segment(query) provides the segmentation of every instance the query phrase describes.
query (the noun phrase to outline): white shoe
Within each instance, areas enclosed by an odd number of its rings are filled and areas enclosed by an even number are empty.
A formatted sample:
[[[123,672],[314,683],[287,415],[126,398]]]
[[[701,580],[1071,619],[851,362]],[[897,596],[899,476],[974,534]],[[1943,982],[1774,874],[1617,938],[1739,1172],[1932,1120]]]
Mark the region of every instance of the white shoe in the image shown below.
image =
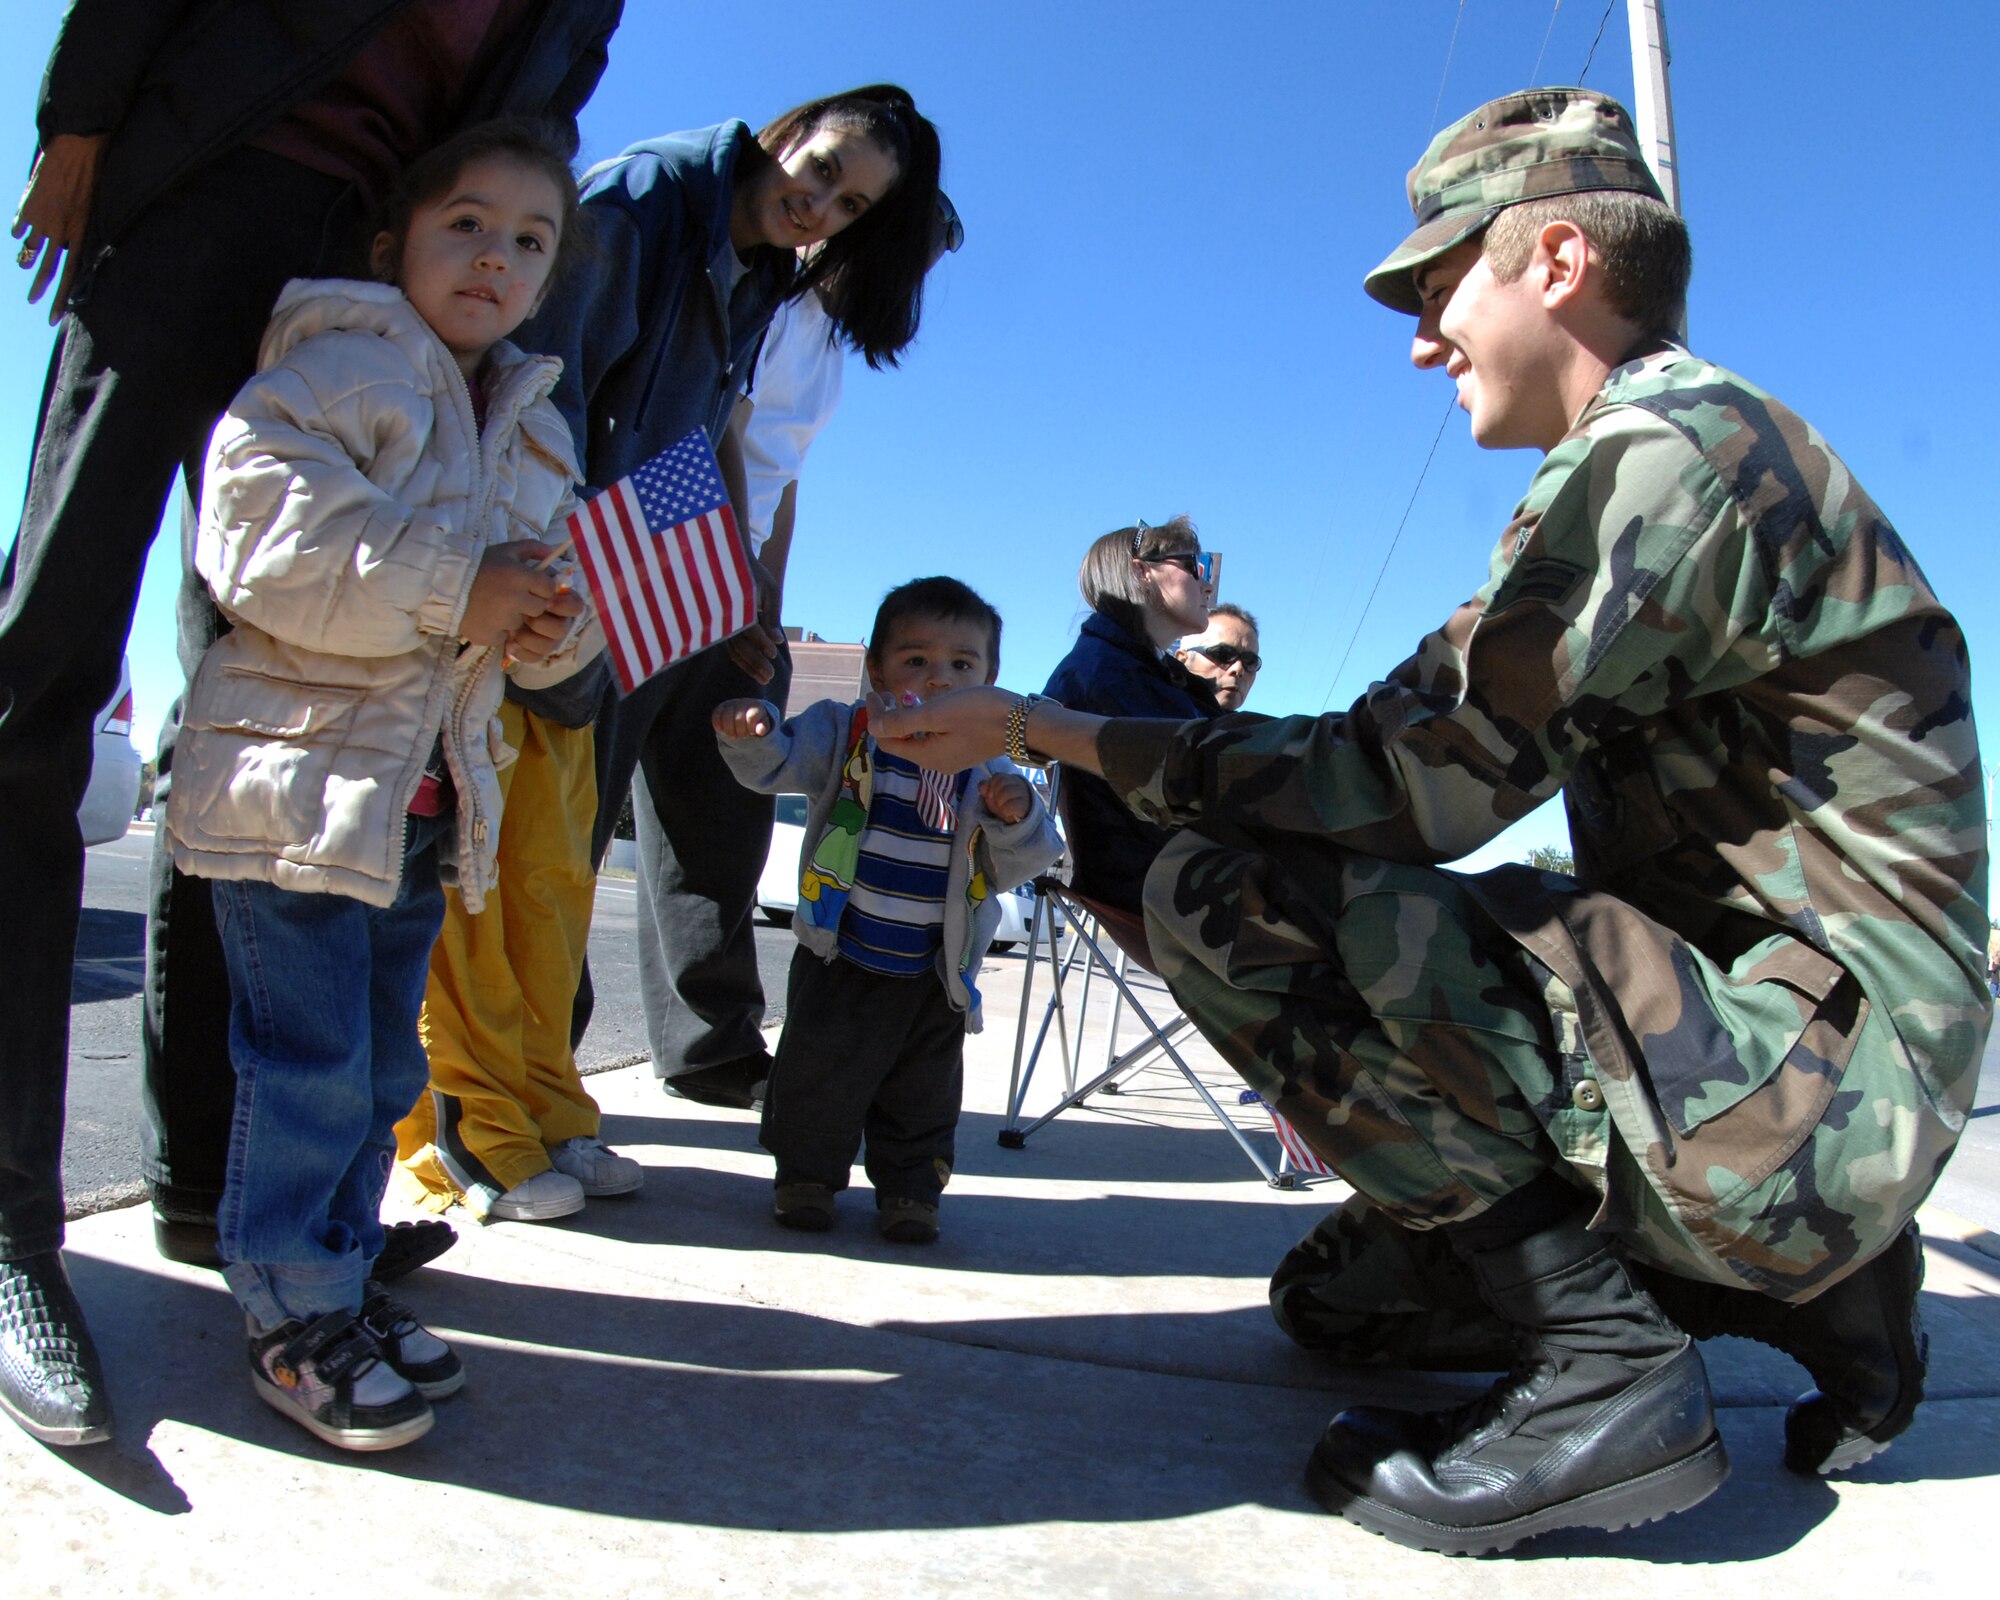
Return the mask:
[[[489,1217],[499,1220],[544,1221],[571,1215],[584,1209],[585,1189],[577,1179],[562,1172],[551,1170],[536,1175],[493,1199],[488,1210]]]
[[[579,1181],[584,1195],[594,1197],[627,1194],[642,1188],[645,1170],[637,1160],[619,1155],[595,1137],[577,1137],[549,1147],[549,1154],[555,1170]]]

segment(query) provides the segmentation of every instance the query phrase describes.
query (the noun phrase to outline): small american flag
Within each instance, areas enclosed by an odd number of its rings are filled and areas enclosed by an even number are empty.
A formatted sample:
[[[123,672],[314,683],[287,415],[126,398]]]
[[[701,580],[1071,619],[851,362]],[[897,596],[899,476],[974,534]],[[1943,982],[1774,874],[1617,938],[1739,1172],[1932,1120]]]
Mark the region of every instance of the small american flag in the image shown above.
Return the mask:
[[[944,833],[954,833],[957,825],[957,790],[959,774],[938,772],[925,769],[921,774],[916,805],[919,817],[927,826]]]
[[[1240,1097],[1243,1103],[1254,1101],[1262,1106],[1271,1118],[1279,1145],[1295,1170],[1314,1176],[1333,1177],[1338,1175],[1307,1143],[1292,1124],[1277,1112],[1270,1102],[1251,1090],[1244,1090]]]
[[[626,693],[667,666],[742,630],[756,619],[755,589],[743,546],[707,435],[696,430],[581,507],[567,522],[589,582],[620,685]]]

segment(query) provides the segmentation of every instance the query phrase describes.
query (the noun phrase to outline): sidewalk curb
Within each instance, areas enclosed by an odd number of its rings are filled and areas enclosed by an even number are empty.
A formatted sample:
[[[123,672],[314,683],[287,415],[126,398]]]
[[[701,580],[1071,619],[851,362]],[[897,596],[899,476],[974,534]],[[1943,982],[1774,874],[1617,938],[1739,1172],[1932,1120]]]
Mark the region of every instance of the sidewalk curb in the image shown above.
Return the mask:
[[[1955,1241],[1980,1254],[2000,1262],[2000,1235],[1980,1224],[1937,1206],[1927,1204],[1919,1208],[1916,1219],[1922,1233]]]

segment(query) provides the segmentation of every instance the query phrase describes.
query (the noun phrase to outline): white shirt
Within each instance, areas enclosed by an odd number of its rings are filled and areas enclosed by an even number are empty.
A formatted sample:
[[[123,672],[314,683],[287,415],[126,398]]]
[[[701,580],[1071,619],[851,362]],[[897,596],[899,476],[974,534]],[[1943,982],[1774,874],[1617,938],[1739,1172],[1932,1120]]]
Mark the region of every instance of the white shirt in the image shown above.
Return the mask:
[[[749,498],[749,539],[753,556],[759,552],[770,535],[773,517],[786,486],[797,480],[813,440],[838,407],[842,395],[843,353],[816,292],[783,303],[771,321],[755,365],[749,395],[754,408],[745,432],[743,451]]]

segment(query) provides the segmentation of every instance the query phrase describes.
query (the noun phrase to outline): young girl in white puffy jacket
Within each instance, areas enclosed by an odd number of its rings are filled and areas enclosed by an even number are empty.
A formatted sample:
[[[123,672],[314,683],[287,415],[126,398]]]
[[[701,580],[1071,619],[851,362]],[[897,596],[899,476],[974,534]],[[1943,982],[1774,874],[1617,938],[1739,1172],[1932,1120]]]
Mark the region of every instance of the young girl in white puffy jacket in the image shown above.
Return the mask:
[[[558,553],[578,476],[568,429],[547,397],[561,366],[505,342],[546,293],[578,203],[565,149],[540,129],[506,122],[473,128],[411,165],[371,253],[378,282],[294,281],[279,298],[254,377],[218,423],[207,458],[195,563],[234,627],[205,656],[189,688],[168,818],[177,867],[211,879],[232,988],[231,1055],[239,1083],[219,1229],[228,1283],[246,1312],[255,1392],[327,1442],[355,1450],[397,1447],[429,1430],[430,1404],[463,1384],[458,1358],[368,1279],[384,1238],[377,1216],[393,1153],[392,1127],[423,1091],[427,1068],[417,1029],[428,957],[442,918],[441,868],[475,908],[493,878],[501,807],[497,769],[513,756],[496,731],[504,670],[541,685],[573,673],[602,643]]]

